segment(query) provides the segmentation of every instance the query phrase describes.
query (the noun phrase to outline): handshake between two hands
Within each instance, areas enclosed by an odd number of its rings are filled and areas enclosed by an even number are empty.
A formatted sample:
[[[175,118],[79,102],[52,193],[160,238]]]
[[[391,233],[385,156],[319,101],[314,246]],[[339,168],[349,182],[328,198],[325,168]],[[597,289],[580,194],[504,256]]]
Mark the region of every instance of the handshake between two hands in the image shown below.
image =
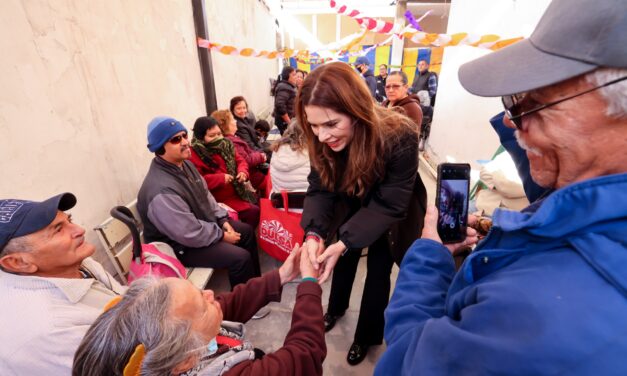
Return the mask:
[[[288,257],[279,269],[280,280],[282,285],[293,280],[300,274],[303,278],[312,277],[318,279],[319,275],[318,270],[316,270],[309,259],[306,247],[296,244]]]
[[[341,240],[331,245],[325,249],[324,242],[320,239],[308,238],[305,242],[302,247],[296,245],[288,258],[279,270],[282,283],[289,282],[298,275],[298,271],[295,265],[300,264],[300,272],[303,278],[308,277],[312,277],[317,278],[320,284],[327,280],[341,255],[343,254],[347,247]],[[428,207],[425,217],[424,226],[421,238],[433,240],[437,242],[442,243],[437,231],[438,209],[432,205]],[[476,230],[471,227],[477,220],[476,216],[470,215],[468,221],[467,237],[463,242],[444,245],[453,255],[477,243],[479,239]]]

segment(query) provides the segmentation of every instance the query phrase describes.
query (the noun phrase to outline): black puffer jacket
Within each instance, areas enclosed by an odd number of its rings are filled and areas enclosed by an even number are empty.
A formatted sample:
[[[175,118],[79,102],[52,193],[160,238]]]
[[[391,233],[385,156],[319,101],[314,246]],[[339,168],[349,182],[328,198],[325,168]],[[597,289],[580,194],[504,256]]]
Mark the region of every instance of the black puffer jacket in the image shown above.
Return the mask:
[[[274,118],[280,118],[287,113],[291,120],[295,115],[295,111],[294,104],[297,91],[296,86],[287,81],[281,81],[277,83],[275,91],[275,95]]]

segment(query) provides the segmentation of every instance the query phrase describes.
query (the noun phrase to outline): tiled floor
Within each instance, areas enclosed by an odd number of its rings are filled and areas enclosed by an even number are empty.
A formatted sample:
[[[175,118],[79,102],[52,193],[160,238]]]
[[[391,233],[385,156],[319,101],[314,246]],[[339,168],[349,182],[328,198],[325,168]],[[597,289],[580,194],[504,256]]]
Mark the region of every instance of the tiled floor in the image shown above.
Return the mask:
[[[330,332],[326,334],[326,340],[328,353],[324,365],[324,375],[354,376],[371,375],[377,360],[385,349],[385,344],[371,348],[366,359],[360,364],[356,366],[350,366],[345,360],[347,352],[352,342],[358,315],[365,277],[366,267],[365,256],[360,262],[352,293],[350,307],[345,315]],[[285,324],[291,321],[291,314],[295,297],[296,284],[289,284],[284,287],[281,303],[273,303],[269,305],[272,311],[270,315],[260,320],[252,320],[246,324],[247,336],[255,346],[267,352],[271,352],[281,347],[289,326]],[[218,269],[207,287],[216,291],[227,291],[229,287],[226,272]],[[429,173],[421,167],[420,172],[428,193],[428,202],[433,203],[435,199],[435,181]],[[265,254],[261,254],[260,259],[263,271],[272,270],[280,265]],[[323,294],[322,303],[325,313],[328,302],[328,296],[331,283],[328,281],[323,284]],[[398,273],[398,269],[395,265],[392,271],[392,289]]]

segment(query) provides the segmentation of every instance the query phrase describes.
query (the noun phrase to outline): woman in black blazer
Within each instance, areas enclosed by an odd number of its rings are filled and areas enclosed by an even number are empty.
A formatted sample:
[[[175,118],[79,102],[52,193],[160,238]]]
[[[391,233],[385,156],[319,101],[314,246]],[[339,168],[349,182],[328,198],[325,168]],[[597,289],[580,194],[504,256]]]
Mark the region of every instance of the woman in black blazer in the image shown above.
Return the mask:
[[[329,306],[325,318],[326,331],[330,330],[348,307],[352,287],[362,248],[368,247],[367,273],[355,337],[347,357],[349,364],[357,364],[363,360],[370,346],[383,343],[384,311],[388,303],[391,269],[394,262],[400,265],[405,252],[414,240],[420,237],[426,208],[426,191],[418,172],[418,129],[412,121],[400,113],[380,107],[374,103],[365,84],[358,74],[345,63],[337,62],[317,67],[305,80],[296,101],[297,118],[305,133],[312,166],[301,225],[306,233],[305,245],[313,262],[321,268],[320,282],[324,281],[334,268]],[[337,234],[336,242],[330,241]]]

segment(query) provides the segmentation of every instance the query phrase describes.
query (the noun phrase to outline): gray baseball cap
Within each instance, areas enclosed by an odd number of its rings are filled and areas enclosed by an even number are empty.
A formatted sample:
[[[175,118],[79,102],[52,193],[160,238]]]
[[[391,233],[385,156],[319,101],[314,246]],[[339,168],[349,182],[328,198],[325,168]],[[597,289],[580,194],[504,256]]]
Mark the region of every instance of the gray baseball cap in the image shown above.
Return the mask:
[[[490,97],[508,95],[525,92],[560,82],[591,71],[599,67],[627,68],[627,0],[553,0],[542,17],[530,38],[519,42],[462,65],[458,73],[460,82],[465,89],[476,95]]]

